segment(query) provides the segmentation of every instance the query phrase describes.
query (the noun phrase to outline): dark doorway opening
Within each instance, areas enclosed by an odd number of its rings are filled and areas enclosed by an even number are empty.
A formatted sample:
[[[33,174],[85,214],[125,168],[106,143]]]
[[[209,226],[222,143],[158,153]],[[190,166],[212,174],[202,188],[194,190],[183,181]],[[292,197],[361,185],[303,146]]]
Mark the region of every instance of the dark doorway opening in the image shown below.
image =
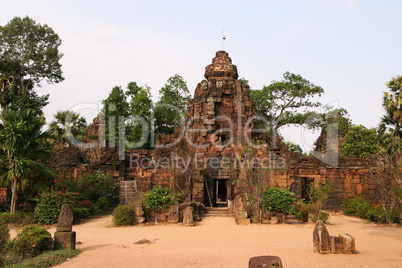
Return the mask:
[[[302,177],[301,180],[301,198],[302,198],[306,201],[304,202],[309,202],[310,200],[309,196],[312,183],[314,183],[314,178],[304,177]]]
[[[214,206],[219,207],[226,207],[227,205],[227,179],[214,179]]]

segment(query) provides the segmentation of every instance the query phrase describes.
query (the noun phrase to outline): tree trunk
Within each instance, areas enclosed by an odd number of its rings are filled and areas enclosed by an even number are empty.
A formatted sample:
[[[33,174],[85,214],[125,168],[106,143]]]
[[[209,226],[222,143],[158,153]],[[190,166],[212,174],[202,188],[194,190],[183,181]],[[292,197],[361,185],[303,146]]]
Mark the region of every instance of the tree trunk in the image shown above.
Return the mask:
[[[16,185],[17,181],[15,177],[14,179],[13,177],[11,185],[12,191],[12,195],[10,209],[10,214],[13,215],[15,211],[16,201],[16,197],[17,189]]]

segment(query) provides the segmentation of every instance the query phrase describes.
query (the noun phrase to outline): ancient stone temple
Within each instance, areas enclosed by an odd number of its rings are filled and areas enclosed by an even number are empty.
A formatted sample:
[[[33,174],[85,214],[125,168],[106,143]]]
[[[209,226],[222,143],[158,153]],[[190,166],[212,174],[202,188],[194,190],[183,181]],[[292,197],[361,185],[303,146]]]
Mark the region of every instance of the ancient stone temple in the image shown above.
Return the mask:
[[[173,189],[179,187],[187,190],[188,198],[194,201],[203,203],[207,206],[226,206],[239,192],[238,181],[241,170],[232,164],[239,160],[245,162],[244,144],[260,145],[256,151],[256,155],[277,166],[269,166],[267,185],[288,188],[299,196],[305,197],[310,183],[326,179],[332,182],[332,192],[328,203],[329,207],[338,207],[348,195],[355,194],[363,197],[370,202],[374,202],[375,190],[374,184],[364,180],[364,175],[368,167],[364,159],[341,158],[334,154],[325,154],[325,150],[320,150],[315,157],[300,157],[298,153],[289,151],[281,142],[278,137],[272,135],[266,130],[255,130],[255,110],[254,103],[250,96],[250,87],[238,79],[238,72],[227,52],[219,51],[205,70],[205,79],[200,82],[195,89],[194,98],[189,101],[187,118],[181,128],[177,128],[174,134],[156,136],[156,148],[152,150],[125,150],[122,158],[120,149],[116,147],[106,147],[100,142],[94,146],[83,146],[84,148],[69,148],[63,157],[70,160],[59,168],[60,179],[66,176],[78,176],[79,172],[89,172],[101,170],[118,178],[122,181],[133,181],[138,191],[146,192],[156,185]],[[87,132],[93,135],[102,131],[102,125],[97,117]],[[183,172],[183,162],[177,161],[184,158],[190,160]],[[329,139],[321,137],[320,146],[324,148]],[[169,168],[159,164],[161,159],[168,160]],[[337,157],[335,162],[330,160],[335,156]],[[98,141],[86,140],[93,143]],[[279,161],[282,165],[277,165]]]
[[[254,128],[253,122],[248,120],[255,115],[254,103],[250,97],[250,87],[238,80],[237,66],[233,65],[227,52],[219,51],[213,59],[212,63],[206,67],[205,74],[206,80],[201,81],[197,86],[195,90],[194,99],[190,100],[188,110],[188,122],[186,126],[192,130],[190,133],[190,142],[195,144],[197,155],[197,159],[204,159],[206,163],[204,170],[200,170],[200,174],[193,179],[193,200],[203,202],[208,205],[217,205],[217,202],[226,202],[228,199],[233,200],[234,194],[232,181],[234,176],[227,167],[221,167],[222,158],[234,157],[234,146],[240,142],[243,137],[244,130],[247,123],[249,128]],[[210,161],[217,161],[216,165],[211,164]]]

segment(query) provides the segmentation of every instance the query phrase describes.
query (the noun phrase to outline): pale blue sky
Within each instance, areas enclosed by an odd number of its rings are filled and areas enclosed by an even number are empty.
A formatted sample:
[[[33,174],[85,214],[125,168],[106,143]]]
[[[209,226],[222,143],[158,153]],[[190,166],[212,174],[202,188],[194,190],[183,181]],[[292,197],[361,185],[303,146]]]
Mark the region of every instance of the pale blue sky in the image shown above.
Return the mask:
[[[62,60],[65,81],[57,85],[43,85],[43,89],[37,89],[39,94],[50,93],[50,104],[44,109],[48,120],[59,110],[81,107],[83,115],[91,118],[97,114],[96,108],[102,99],[106,98],[112,87],[116,85],[124,86],[131,81],[149,85],[156,101],[159,90],[170,76],[180,73],[187,82],[191,93],[203,78],[205,65],[209,65],[216,51],[221,50],[221,36],[222,28],[227,37],[224,48],[238,67],[239,76],[248,79],[252,88],[260,88],[274,80],[280,80],[284,72],[288,71],[299,74],[325,89],[325,93],[320,100],[323,104],[336,103],[348,110],[354,123],[372,127],[377,125],[383,113],[381,102],[382,91],[386,90],[385,84],[390,78],[402,73],[402,37],[400,28],[402,24],[402,1],[323,0],[298,1],[116,1],[37,1],[2,1],[0,12],[0,24],[4,25],[14,16],[29,16],[42,24],[46,23],[56,31],[63,41],[61,52],[65,54]],[[307,151],[318,133],[308,138],[301,129],[283,131],[286,138],[303,145]]]

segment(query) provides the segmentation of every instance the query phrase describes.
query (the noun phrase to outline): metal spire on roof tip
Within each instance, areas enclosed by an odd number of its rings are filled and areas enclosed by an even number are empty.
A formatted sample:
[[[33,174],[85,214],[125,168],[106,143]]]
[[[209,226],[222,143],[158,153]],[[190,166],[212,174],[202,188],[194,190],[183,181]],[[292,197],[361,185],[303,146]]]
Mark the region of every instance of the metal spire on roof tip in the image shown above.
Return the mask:
[[[226,39],[226,35],[225,37],[224,32],[222,28],[222,51],[224,51],[224,42]]]

